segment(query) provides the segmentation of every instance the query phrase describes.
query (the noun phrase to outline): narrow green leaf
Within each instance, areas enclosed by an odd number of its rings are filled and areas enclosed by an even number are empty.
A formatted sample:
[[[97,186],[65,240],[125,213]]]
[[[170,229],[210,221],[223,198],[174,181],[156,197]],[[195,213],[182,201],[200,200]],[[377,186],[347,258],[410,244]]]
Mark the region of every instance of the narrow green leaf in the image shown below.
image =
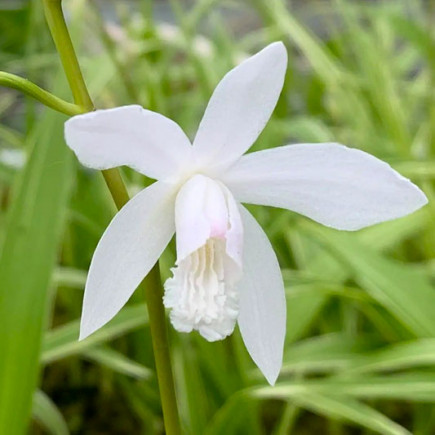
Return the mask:
[[[295,341],[304,335],[322,309],[329,298],[324,293],[316,292],[318,293],[294,291],[297,288],[291,286],[286,289],[287,317],[287,324],[286,343],[290,343]]]
[[[321,373],[348,368],[351,362],[358,359],[366,351],[375,347],[376,341],[373,337],[363,336],[355,338],[347,336],[343,334],[333,333],[311,338],[294,344],[286,349],[281,375],[298,371],[302,371],[305,373]]]
[[[80,320],[74,321],[48,332],[45,337],[43,345],[42,362],[47,364],[65,357],[78,354],[86,351],[100,344],[118,337],[147,324],[148,318],[144,304],[126,307],[110,322],[104,327],[99,330],[83,341],[78,341],[80,324]]]
[[[425,160],[421,161],[408,161],[398,162],[393,165],[395,169],[405,176],[409,178],[424,179],[431,179],[435,178],[435,161],[431,160]]]
[[[229,397],[229,398],[222,407],[218,410],[209,423],[204,433],[206,435],[219,435],[224,433],[230,435],[235,435],[243,433],[246,433],[246,423],[253,414],[252,411],[253,402],[252,397],[246,394],[246,390],[242,390]]]
[[[342,395],[368,399],[382,399],[386,400],[391,399],[418,402],[435,402],[435,374],[428,372],[426,373],[414,372],[405,374],[386,376],[370,376],[346,378],[337,376],[319,380],[295,381],[291,383],[281,383],[273,387],[256,388],[251,390],[251,394],[257,397],[266,398],[273,398],[287,400],[294,397],[298,397],[302,394],[308,393],[329,394],[333,391],[335,395]]]
[[[427,208],[423,208],[403,219],[398,219],[369,227],[355,234],[356,238],[362,243],[378,251],[383,251],[390,250],[409,238],[416,237],[421,230],[423,228],[433,221],[433,217],[431,211]]]
[[[20,434],[25,432],[31,408],[32,396],[36,385],[39,368],[39,356],[43,330],[46,322],[51,295],[49,291],[51,272],[54,265],[66,209],[72,177],[71,153],[63,143],[63,123],[66,117],[47,111],[40,120],[32,140],[33,149],[26,166],[18,179],[12,207],[10,211],[0,264],[0,317],[2,324],[0,331],[0,433]]]
[[[58,267],[53,271],[52,278],[52,282],[54,286],[59,287],[57,286],[67,287],[71,288],[84,289],[86,283],[87,273],[88,272],[72,268]]]
[[[295,397],[295,402],[300,406],[330,418],[352,422],[383,435],[411,435],[411,433],[403,427],[391,420],[381,413],[365,404],[347,397],[326,395],[314,393],[305,393]]]
[[[377,253],[371,248],[359,242],[353,235],[331,230],[305,221],[303,226],[310,234],[320,240],[350,268],[355,279],[370,295],[382,305],[401,323],[418,337],[435,337],[435,317],[432,310],[435,305],[435,289],[424,275],[410,267],[387,258]]]
[[[177,390],[184,399],[180,404],[180,412],[186,416],[186,423],[189,428],[189,432],[193,435],[202,435],[210,413],[211,404],[201,377],[194,375],[200,371],[196,353],[193,350],[190,337],[179,337],[182,345],[173,350],[173,355],[174,367]],[[198,408],[198,403],[202,404]]]
[[[347,369],[340,375],[347,376],[353,376],[357,373],[399,370],[418,367],[435,365],[435,339],[428,338],[407,342],[392,345],[382,349],[363,355],[351,361]]]
[[[338,81],[344,79],[344,73],[338,64],[319,39],[309,30],[302,25],[295,19],[294,15],[289,12],[284,1],[280,0],[272,0],[268,9],[269,13],[275,24],[280,31],[291,39],[294,44],[300,48],[300,49],[309,60],[315,70],[333,84],[337,84]]]
[[[151,377],[153,373],[150,369],[137,362],[132,360],[120,353],[110,348],[98,347],[100,348],[92,348],[83,351],[83,356],[88,359],[108,368],[116,372],[124,375],[142,379],[147,379]]]
[[[37,390],[34,394],[33,398],[32,417],[41,424],[50,435],[68,435],[69,433],[68,427],[60,411],[47,395],[42,390]]]

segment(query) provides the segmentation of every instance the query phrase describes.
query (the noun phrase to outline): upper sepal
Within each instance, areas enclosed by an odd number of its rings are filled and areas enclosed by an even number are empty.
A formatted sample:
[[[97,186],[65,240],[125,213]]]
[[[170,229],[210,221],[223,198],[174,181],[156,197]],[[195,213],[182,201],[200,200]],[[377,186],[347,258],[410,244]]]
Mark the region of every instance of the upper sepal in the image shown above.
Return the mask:
[[[216,88],[208,104],[194,141],[194,153],[196,158],[202,165],[216,167],[227,166],[239,158],[255,141],[267,123],[276,105],[283,86],[287,64],[287,52],[283,42],[275,42],[240,64],[226,74]]]

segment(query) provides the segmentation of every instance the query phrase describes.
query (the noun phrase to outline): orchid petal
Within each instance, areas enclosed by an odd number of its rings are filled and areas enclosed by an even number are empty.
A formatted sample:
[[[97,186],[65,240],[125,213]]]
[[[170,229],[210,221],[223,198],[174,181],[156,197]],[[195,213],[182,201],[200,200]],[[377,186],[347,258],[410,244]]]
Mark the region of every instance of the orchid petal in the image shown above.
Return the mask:
[[[270,45],[235,68],[225,75],[214,91],[199,127],[194,143],[194,152],[200,164],[217,164],[221,166],[227,165],[233,162],[245,152],[255,141],[265,126],[271,115],[277,102],[283,85],[287,63],[287,55],[285,47],[280,41]]]
[[[283,282],[278,261],[267,236],[253,217],[244,207],[240,206],[245,235],[244,244],[244,271],[242,280],[239,284],[240,300],[240,309],[238,323],[244,342],[249,353],[270,384],[274,385],[279,373],[282,363],[286,324],[286,303]]]
[[[364,227],[410,214],[427,203],[427,199],[421,190],[382,161],[362,151],[332,143],[291,145],[249,154],[244,156],[229,169],[222,179],[237,199],[241,202],[279,207],[293,210],[327,226],[342,230],[357,230]]]
[[[174,233],[174,212],[175,190],[173,185],[158,181],[138,194],[125,205],[114,218],[99,241],[92,260],[86,285],[83,306],[80,335],[80,340],[85,338],[108,322],[123,307],[134,291],[156,262],[169,242]]]
[[[188,138],[175,122],[157,113],[144,109],[137,105],[127,106],[104,110],[100,110],[72,117],[65,124],[65,138],[68,145],[76,154],[82,164],[89,167],[102,170],[119,166],[126,165],[149,177],[157,179],[166,178],[176,174],[184,162],[189,159],[192,147]]]
[[[226,238],[226,250],[228,254],[241,267],[242,259],[243,230],[237,205],[233,197],[227,188],[221,184],[203,175],[197,174],[186,182],[179,191],[176,199],[175,210],[177,238],[177,262],[181,261],[205,244],[209,238]]]

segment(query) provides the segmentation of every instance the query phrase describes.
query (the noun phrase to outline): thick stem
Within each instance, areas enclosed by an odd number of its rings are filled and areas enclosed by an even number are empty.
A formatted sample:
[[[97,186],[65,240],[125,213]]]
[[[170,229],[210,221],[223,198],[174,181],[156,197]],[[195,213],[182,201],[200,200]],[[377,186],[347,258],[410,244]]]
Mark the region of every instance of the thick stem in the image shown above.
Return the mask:
[[[158,262],[145,279],[141,285],[145,290],[149,316],[149,320],[161,400],[165,427],[167,435],[179,435],[181,432],[169,351],[165,313],[162,298],[162,287]],[[94,107],[83,78],[64,18],[61,5],[61,0],[43,0],[47,21],[62,62],[76,104],[85,108],[82,112],[92,111]],[[115,169],[109,169],[102,172],[111,194],[118,209],[122,207],[129,199],[128,193],[119,171]]]

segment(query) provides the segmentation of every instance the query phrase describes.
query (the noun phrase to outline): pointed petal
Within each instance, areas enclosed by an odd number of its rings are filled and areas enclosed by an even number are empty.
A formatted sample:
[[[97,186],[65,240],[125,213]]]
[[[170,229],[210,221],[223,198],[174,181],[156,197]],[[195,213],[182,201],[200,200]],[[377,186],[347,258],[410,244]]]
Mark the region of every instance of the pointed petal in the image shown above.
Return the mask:
[[[85,290],[81,323],[80,340],[85,338],[108,322],[123,307],[134,291],[156,262],[169,242],[174,233],[174,212],[175,190],[173,185],[161,182],[157,182],[139,193],[124,206],[111,222],[98,244],[91,263]]]
[[[283,350],[286,327],[286,303],[283,282],[279,265],[272,247],[265,233],[253,217],[244,207],[240,206],[245,235],[244,244],[244,265],[243,278],[239,284],[240,294],[240,311],[238,321],[240,330],[245,344],[249,353],[270,384],[274,385],[279,373],[282,364]]]
[[[295,211],[327,226],[342,230],[357,230],[364,227],[410,214],[427,203],[427,198],[419,188],[394,170],[386,163],[365,152],[332,143],[306,144],[293,145],[252,153],[244,156],[229,169],[222,179],[238,200],[242,202],[286,208]]]
[[[225,76],[215,89],[204,115],[194,142],[194,152],[200,164],[215,164],[218,159],[219,166],[228,164],[234,161],[244,153],[255,141],[265,126],[271,115],[276,104],[283,85],[287,63],[287,53],[284,46],[280,41],[270,45],[229,72]]]
[[[65,139],[68,145],[75,153],[82,164],[95,169],[106,169],[119,166],[126,165],[152,178],[158,179],[170,177],[179,170],[180,165],[187,159],[189,159],[192,148],[189,140],[181,129],[176,123],[160,114],[146,110],[136,104],[107,110],[99,110],[70,118],[65,124]]]

